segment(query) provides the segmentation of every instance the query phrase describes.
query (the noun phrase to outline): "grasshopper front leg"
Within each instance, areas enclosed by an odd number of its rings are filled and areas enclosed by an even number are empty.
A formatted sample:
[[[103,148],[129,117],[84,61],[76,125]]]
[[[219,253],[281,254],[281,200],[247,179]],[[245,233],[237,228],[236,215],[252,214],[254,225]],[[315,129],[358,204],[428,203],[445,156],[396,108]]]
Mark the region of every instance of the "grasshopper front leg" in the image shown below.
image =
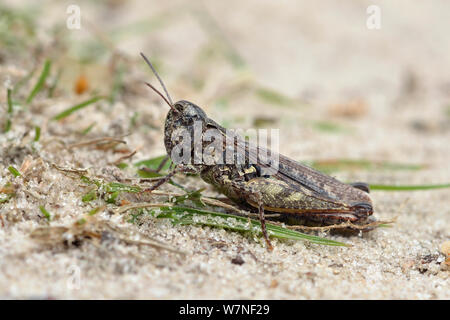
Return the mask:
[[[273,247],[268,236],[265,220],[263,201],[261,193],[254,189],[248,186],[249,185],[242,181],[233,181],[229,180],[228,183],[230,183],[231,187],[235,189],[235,190],[239,190],[242,194],[247,195],[247,197],[251,199],[258,204],[258,209],[259,217],[261,225],[261,230],[267,246],[268,251],[273,251]]]
[[[162,161],[160,163],[155,171],[157,173],[159,173],[162,169],[169,159],[169,157],[167,154]]]
[[[176,166],[174,169],[165,176],[161,177],[161,179],[156,183],[150,187],[144,190],[144,192],[152,192],[152,191],[157,189],[158,188],[162,185],[168,182],[179,170]]]
[[[175,166],[173,170],[172,170],[165,176],[160,177],[159,181],[152,186],[144,190],[143,192],[151,192],[154,190],[155,190],[164,184],[170,181],[170,180],[176,173],[183,172],[187,173],[188,172],[192,172],[192,170],[189,170],[189,168],[181,166]]]

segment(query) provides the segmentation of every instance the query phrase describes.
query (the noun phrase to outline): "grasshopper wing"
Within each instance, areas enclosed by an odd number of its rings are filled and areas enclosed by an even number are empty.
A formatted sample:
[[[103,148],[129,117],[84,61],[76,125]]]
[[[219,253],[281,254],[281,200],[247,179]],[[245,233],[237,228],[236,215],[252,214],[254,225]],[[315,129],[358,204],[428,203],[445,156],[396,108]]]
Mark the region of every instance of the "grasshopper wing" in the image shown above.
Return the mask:
[[[360,216],[366,216],[372,214],[372,203],[368,194],[347,184],[343,183],[338,180],[280,154],[270,153],[272,151],[246,144],[246,151],[250,163],[255,163],[264,169],[259,171],[267,171],[269,175],[260,174],[262,175],[249,181],[249,185],[261,193],[264,207],[268,210],[278,212],[307,213],[351,213]],[[265,160],[261,161],[259,155],[265,155],[270,154],[273,162]],[[251,200],[250,204],[255,205]],[[268,158],[263,156],[264,160]]]

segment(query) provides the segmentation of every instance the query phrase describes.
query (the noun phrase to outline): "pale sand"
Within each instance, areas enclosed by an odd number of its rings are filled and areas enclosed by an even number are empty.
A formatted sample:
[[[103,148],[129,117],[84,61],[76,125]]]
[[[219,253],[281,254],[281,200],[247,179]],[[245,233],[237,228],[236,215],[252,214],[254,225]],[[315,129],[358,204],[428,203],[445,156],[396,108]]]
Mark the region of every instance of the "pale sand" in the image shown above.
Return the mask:
[[[151,31],[130,36],[118,46],[137,62],[132,72],[124,74],[124,81],[135,90],[123,101],[77,113],[62,123],[45,121],[75,102],[71,93],[54,99],[36,98],[30,111],[15,117],[12,131],[0,137],[0,186],[11,180],[17,187],[17,197],[0,207],[0,298],[75,298],[92,299],[115,298],[150,299],[450,299],[450,279],[441,245],[450,239],[449,189],[409,192],[371,192],[377,218],[387,220],[397,217],[395,225],[355,237],[324,236],[351,244],[349,248],[328,247],[299,242],[273,240],[274,252],[268,253],[261,240],[236,233],[203,227],[173,226],[166,221],[145,217],[139,226],[127,223],[128,216],[112,215],[107,211],[98,215],[97,220],[122,229],[128,238],[145,240],[147,236],[186,252],[186,256],[120,241],[115,233],[103,233],[103,241],[83,241],[80,246],[45,245],[28,236],[32,231],[47,224],[38,207],[43,204],[53,216],[50,226],[69,226],[93,207],[80,201],[87,188],[77,179],[72,179],[49,165],[53,162],[69,168],[91,168],[90,174],[99,174],[112,182],[117,176],[132,177],[132,171],[122,171],[108,164],[123,155],[88,148],[65,149],[52,139],[57,138],[69,143],[79,140],[75,133],[96,120],[97,125],[86,139],[132,132],[125,139],[130,150],[139,149],[134,161],[164,154],[162,128],[166,109],[140,82],[145,79],[157,83],[137,56],[140,50],[157,56],[165,67],[163,74],[173,97],[190,100],[201,105],[212,118],[231,127],[250,128],[256,115],[276,119],[269,127],[280,128],[280,151],[292,158],[302,160],[343,158],[364,159],[427,165],[425,169],[412,171],[390,170],[366,170],[340,171],[334,174],[341,180],[391,184],[436,184],[450,182],[450,130],[449,21],[444,15],[450,11],[450,2],[444,1],[416,4],[382,1],[382,30],[368,30],[365,25],[367,6],[374,2],[348,1],[321,1],[321,5],[283,1],[208,2],[208,10],[218,20],[222,31],[249,66],[246,72],[233,71],[223,58],[199,58],[199,51],[218,36],[201,28],[195,15],[183,12],[189,5],[181,3],[168,7],[132,2],[110,15],[95,13],[98,8],[83,8],[102,32],[170,9],[175,13],[163,19],[163,26]],[[255,97],[250,88],[255,82],[298,99],[294,106],[271,105]],[[9,78],[16,82],[26,71],[9,55],[0,70],[1,82]],[[7,168],[10,164],[19,169],[27,153],[33,159],[28,175],[13,180]],[[347,128],[344,132],[314,130],[313,121],[331,121]],[[366,110],[353,118],[336,115],[352,101]],[[215,102],[217,97],[234,86],[242,90],[229,99],[226,109]],[[201,180],[179,176],[175,179],[191,190],[205,186]],[[96,87],[102,87],[101,72],[106,73],[106,65],[96,70],[85,70]],[[42,126],[41,142],[36,145],[37,153],[30,151],[34,123]],[[60,20],[62,8],[50,7],[43,26]],[[206,82],[200,91],[184,80],[190,75]],[[78,70],[68,65],[70,72],[63,77],[72,80],[65,88],[70,89]],[[134,111],[139,112],[137,128],[129,126]],[[2,88],[2,120],[5,114],[5,92]],[[231,263],[239,255],[245,262],[241,265]],[[209,186],[206,193],[216,195]],[[39,163],[38,153],[46,161]],[[164,190],[177,190],[167,185]],[[87,36],[81,29],[79,37]],[[21,140],[25,132],[31,133]]]

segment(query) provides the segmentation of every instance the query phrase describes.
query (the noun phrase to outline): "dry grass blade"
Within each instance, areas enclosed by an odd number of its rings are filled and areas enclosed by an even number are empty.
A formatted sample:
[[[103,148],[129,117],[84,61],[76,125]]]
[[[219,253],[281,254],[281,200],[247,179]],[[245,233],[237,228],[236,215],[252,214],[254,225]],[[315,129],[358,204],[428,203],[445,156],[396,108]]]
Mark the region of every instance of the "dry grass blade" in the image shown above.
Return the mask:
[[[111,137],[102,137],[104,138],[100,138],[79,142],[80,143],[75,143],[68,146],[69,149],[87,146],[92,145],[96,145],[103,144],[107,143],[107,144],[111,143],[118,144],[126,144],[126,141],[117,138]]]
[[[135,240],[120,236],[119,239],[129,244],[136,245],[143,245],[152,247],[157,249],[161,249],[175,253],[179,254],[186,255],[186,252],[177,249],[167,245],[155,240]]]
[[[54,163],[52,163],[51,166],[60,171],[65,172],[80,174],[85,174],[88,172],[88,168],[84,169],[82,168],[67,168],[59,166]]]
[[[299,225],[293,225],[285,226],[286,228],[294,230],[301,230],[322,231],[326,231],[338,229],[347,229],[347,228],[359,230],[364,230],[377,227],[384,225],[388,225],[393,223],[396,222],[396,218],[388,221],[377,221],[362,225],[356,225],[348,221],[344,223],[320,227],[315,227]]]
[[[185,255],[187,252],[182,251],[151,238],[138,232],[140,236],[147,238],[146,240],[138,240],[127,237],[128,231],[115,226],[106,221],[95,219],[92,215],[86,219],[78,220],[70,226],[55,226],[41,227],[37,228],[30,233],[31,238],[41,243],[53,245],[64,242],[69,234],[71,239],[93,239],[100,240],[104,231],[110,232],[119,240],[131,245],[143,245],[152,247],[156,249],[160,249],[179,254]]]
[[[134,150],[134,151],[124,156],[123,156],[112,162],[110,164],[116,165],[127,159],[129,159],[133,157],[137,152],[137,150]]]
[[[30,233],[30,237],[40,242],[48,243],[52,243],[61,241],[64,233],[65,233],[70,230],[69,229],[68,227],[62,226],[54,226],[50,227],[41,227],[37,228]]]
[[[44,66],[43,70],[36,84],[26,100],[26,104],[32,103],[31,102],[37,93],[44,87],[46,78],[47,78],[50,72],[51,62],[50,60],[46,60]]]

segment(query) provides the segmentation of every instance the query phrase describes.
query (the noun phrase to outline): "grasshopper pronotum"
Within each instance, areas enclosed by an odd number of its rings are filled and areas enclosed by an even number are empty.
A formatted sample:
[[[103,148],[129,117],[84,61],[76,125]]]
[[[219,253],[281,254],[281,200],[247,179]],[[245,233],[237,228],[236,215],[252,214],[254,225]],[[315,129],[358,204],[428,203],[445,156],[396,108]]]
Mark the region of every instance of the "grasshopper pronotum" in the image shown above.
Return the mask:
[[[286,157],[278,154],[277,170],[270,171],[270,163],[259,160],[258,155],[260,148],[240,139],[239,143],[244,147],[236,152],[246,161],[238,163],[213,163],[207,164],[202,162],[178,163],[172,160],[176,165],[174,170],[167,176],[151,187],[150,191],[155,189],[168,180],[177,172],[183,171],[199,173],[203,180],[213,185],[222,193],[237,204],[258,210],[263,234],[268,248],[273,249],[266,232],[264,212],[279,213],[281,218],[290,221],[301,220],[326,225],[348,222],[355,224],[362,225],[371,221],[373,210],[372,202],[368,194],[369,190],[368,185],[363,183],[345,184],[336,179]],[[216,130],[218,134],[223,137],[222,141],[227,141],[227,131],[207,116],[201,108],[191,102],[183,100],[173,103],[163,82],[148,59],[141,52],[142,56],[153,71],[165,92],[165,96],[151,85],[147,83],[170,107],[165,123],[164,141],[167,153],[171,158],[177,143],[174,139],[177,130],[185,130],[189,136],[194,136],[193,122],[200,123],[202,136],[210,129]],[[215,153],[225,153],[226,145],[221,143]],[[194,150],[191,146],[189,154],[195,158]],[[203,144],[206,139],[201,139]]]

